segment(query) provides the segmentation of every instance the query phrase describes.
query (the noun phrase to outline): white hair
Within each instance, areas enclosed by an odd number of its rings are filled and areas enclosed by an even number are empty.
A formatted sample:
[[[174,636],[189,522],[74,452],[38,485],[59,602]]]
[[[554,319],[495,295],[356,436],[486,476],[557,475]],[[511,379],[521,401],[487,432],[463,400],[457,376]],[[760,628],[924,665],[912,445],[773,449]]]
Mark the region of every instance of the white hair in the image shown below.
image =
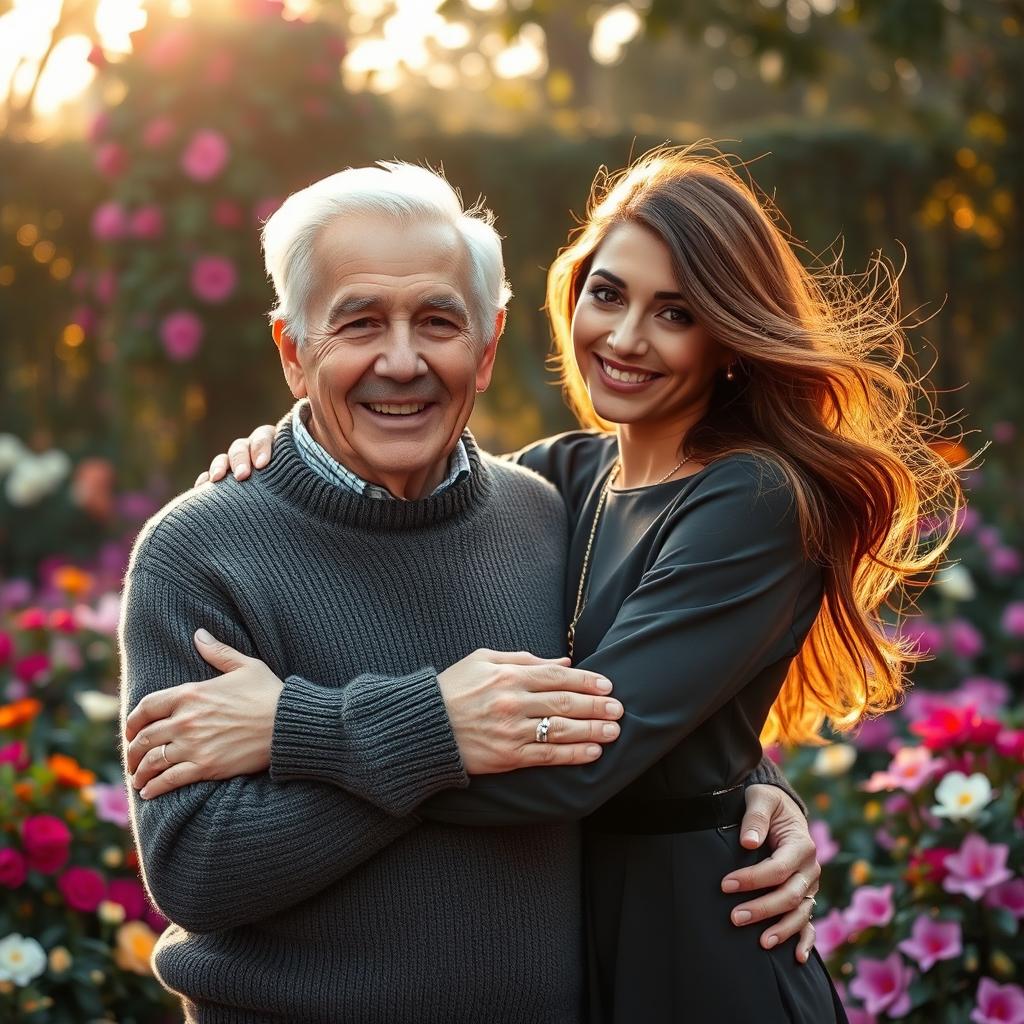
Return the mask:
[[[322,179],[291,195],[263,225],[262,240],[266,269],[273,282],[278,302],[270,314],[271,320],[283,319],[288,333],[300,344],[305,341],[308,330],[306,315],[315,277],[313,254],[315,240],[324,226],[341,215],[382,215],[404,222],[425,219],[453,225],[463,242],[469,257],[471,294],[468,298],[473,326],[487,342],[496,317],[512,295],[505,277],[501,240],[493,226],[494,214],[480,204],[465,210],[460,194],[439,174],[420,166],[400,162],[382,161],[373,166],[347,169]]]

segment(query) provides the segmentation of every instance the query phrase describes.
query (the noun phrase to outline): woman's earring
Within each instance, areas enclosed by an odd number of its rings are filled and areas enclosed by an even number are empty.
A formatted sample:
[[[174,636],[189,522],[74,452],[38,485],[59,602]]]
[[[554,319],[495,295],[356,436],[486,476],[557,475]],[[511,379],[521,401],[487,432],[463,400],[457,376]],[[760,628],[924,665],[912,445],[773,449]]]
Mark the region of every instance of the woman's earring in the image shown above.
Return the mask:
[[[733,364],[729,364],[727,368],[726,377],[727,381],[732,381],[735,379],[735,375],[733,371]]]

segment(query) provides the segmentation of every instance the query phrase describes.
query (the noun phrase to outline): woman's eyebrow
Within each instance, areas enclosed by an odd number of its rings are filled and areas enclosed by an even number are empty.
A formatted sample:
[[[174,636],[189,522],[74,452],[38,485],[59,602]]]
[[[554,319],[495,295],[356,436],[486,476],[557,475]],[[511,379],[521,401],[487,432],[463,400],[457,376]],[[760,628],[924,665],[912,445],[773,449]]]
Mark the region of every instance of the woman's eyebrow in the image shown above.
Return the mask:
[[[625,281],[609,271],[604,269],[599,268],[592,271],[592,275],[601,276],[623,291],[628,291],[628,287]],[[654,294],[655,300],[683,300],[684,298],[679,292],[671,291],[659,291]]]

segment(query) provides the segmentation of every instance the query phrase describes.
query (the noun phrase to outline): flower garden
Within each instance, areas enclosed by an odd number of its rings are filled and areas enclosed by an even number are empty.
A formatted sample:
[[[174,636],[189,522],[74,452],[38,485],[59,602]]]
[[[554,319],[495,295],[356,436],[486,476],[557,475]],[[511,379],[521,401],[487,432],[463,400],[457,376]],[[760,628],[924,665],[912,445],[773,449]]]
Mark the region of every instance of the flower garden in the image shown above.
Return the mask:
[[[231,17],[197,11],[186,23],[155,3],[128,56],[91,52],[97,95],[78,137],[56,144],[0,138],[0,160],[15,173],[0,182],[0,366],[5,384],[0,430],[0,1019],[46,1024],[180,1022],[177,1006],[152,975],[148,957],[166,921],[147,901],[131,841],[121,766],[116,638],[120,584],[134,536],[143,522],[235,435],[280,414],[284,394],[263,316],[271,298],[258,250],[258,226],[288,192],[338,167],[384,156],[434,160],[472,195],[480,187],[509,229],[508,270],[517,294],[496,383],[472,423],[486,447],[504,451],[570,423],[541,369],[548,342],[539,317],[543,265],[563,240],[594,168],[664,139],[660,121],[629,123],[615,136],[588,131],[563,77],[519,89],[499,81],[492,120],[522,119],[519,133],[445,132],[406,112],[405,124],[376,89],[353,90],[336,73],[352,40],[326,19],[284,19],[275,0],[222,0]],[[926,11],[956,7],[928,2],[863,27],[876,46],[907,47],[918,38],[917,67],[946,81],[945,106],[909,100],[896,133],[863,117],[829,123],[805,117],[738,128],[751,156],[772,151],[757,179],[791,215],[796,233],[825,249],[840,231],[854,254],[905,239],[910,267],[901,284],[909,308],[948,301],[925,340],[938,348],[937,385],[952,390],[968,379],[965,446],[982,456],[964,480],[969,500],[949,562],[924,591],[917,613],[892,621],[924,655],[902,708],[814,748],[772,751],[807,802],[824,872],[816,910],[817,946],[840,986],[852,1024],[1024,1024],[1024,470],[1019,397],[1008,383],[1020,377],[1019,200],[1023,119],[1008,55],[1023,28],[1013,19],[956,18],[948,62],[928,66],[925,51],[944,52]],[[781,44],[767,2],[749,24],[735,13],[734,36],[754,39],[753,64],[780,47],[811,94],[825,80],[800,32]],[[550,122],[535,119],[531,89],[546,90]],[[913,82],[893,48],[877,66]],[[702,37],[706,50],[717,48],[717,21]],[[543,22],[545,6],[513,4]],[[957,465],[968,452],[954,443],[946,454]]]

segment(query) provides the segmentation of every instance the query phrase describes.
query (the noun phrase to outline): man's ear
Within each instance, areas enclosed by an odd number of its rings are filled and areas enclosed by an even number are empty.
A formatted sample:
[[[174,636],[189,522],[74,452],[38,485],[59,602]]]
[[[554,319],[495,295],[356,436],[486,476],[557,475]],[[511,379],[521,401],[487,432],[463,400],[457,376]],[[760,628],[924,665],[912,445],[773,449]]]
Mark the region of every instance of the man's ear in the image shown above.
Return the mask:
[[[292,336],[286,331],[286,322],[282,319],[275,319],[272,326],[272,335],[279,352],[285,379],[293,395],[297,400],[306,397],[308,393],[303,369],[298,359],[298,344]]]
[[[476,389],[478,393],[486,391],[491,381],[498,345],[506,323],[506,310],[502,309],[498,313],[495,318],[492,335],[486,345],[477,369],[476,380]]]

